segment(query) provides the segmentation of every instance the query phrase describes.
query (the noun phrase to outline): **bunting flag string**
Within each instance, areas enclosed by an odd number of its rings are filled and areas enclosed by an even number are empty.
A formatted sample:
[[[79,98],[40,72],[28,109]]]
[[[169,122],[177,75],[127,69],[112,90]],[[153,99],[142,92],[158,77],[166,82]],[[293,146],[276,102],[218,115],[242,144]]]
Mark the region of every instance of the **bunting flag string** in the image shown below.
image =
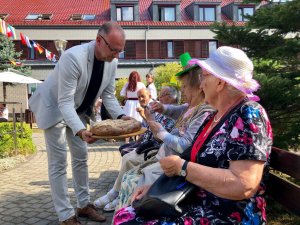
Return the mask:
[[[29,37],[20,32],[20,35],[21,43],[29,48],[33,48],[40,54],[44,53],[45,51],[45,55],[48,60],[55,62],[57,61],[56,57],[58,57],[56,55],[39,44],[35,41],[29,39]],[[15,40],[17,37],[16,32],[14,27],[8,24],[6,24],[6,22],[0,18],[0,33],[1,33],[11,39]],[[16,65],[21,65],[21,63],[14,60],[10,60],[11,64]]]
[[[33,45],[33,47],[36,48],[34,49],[40,53],[38,54],[42,54],[44,51],[43,47],[39,45],[39,44],[34,41],[32,41]]]

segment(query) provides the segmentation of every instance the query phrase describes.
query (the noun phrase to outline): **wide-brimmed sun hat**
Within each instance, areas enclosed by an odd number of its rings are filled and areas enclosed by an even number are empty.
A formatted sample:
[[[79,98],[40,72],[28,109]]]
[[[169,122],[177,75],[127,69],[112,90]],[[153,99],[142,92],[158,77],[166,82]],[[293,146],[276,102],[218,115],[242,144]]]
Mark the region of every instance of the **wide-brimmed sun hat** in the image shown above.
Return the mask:
[[[252,95],[252,92],[256,91],[260,86],[257,81],[253,79],[253,71],[254,67],[252,61],[248,57],[242,50],[235,48],[226,46],[222,46],[212,53],[212,54],[208,59],[204,60],[190,60],[189,64],[193,65],[196,62],[201,68],[207,71],[213,75],[225,81],[229,84],[241,91],[249,95]]]
[[[186,73],[194,68],[199,67],[195,62],[193,65],[189,64],[189,61],[192,59],[189,53],[187,52],[186,52],[184,53],[179,56],[180,60],[183,70],[175,74],[175,76],[180,76]]]

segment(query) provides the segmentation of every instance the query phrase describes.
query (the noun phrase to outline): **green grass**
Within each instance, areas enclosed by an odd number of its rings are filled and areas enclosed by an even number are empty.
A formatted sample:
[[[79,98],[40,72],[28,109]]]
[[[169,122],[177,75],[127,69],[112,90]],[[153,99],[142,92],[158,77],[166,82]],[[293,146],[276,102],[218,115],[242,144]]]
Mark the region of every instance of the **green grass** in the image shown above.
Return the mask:
[[[300,223],[300,217],[294,214],[289,212],[278,203],[273,200],[269,198],[267,198],[267,215],[268,225],[299,225]],[[299,199],[295,199],[295,201],[299,201]]]

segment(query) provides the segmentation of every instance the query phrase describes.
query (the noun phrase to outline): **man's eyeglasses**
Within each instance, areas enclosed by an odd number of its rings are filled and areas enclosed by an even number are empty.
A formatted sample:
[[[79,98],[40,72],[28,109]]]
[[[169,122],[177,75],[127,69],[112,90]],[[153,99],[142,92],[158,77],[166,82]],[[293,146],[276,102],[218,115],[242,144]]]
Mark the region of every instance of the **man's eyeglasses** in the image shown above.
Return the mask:
[[[103,36],[99,34],[99,36],[103,39],[105,43],[112,53],[119,53],[119,54],[125,51],[121,50],[118,50],[111,47],[110,45]]]

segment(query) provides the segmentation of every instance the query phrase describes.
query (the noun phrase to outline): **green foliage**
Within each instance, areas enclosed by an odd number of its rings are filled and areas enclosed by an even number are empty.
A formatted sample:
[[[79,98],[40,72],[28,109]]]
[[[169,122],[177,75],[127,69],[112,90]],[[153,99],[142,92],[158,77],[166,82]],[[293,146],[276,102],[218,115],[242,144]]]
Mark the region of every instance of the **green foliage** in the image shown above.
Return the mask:
[[[168,85],[172,85],[169,83],[174,83],[174,78],[175,74],[181,71],[182,69],[181,65],[176,62],[171,62],[173,63],[167,63],[163,65],[156,67],[152,73],[154,74],[155,78],[155,85],[158,91],[161,90],[161,87],[166,84]],[[174,85],[176,85],[175,83]]]
[[[122,104],[122,102],[123,102],[125,98],[121,96],[120,97],[120,93],[123,87],[128,81],[128,79],[126,78],[120,78],[122,79],[118,79],[116,82],[115,88],[116,94],[115,93],[117,100],[118,98],[119,103]]]
[[[16,61],[21,62],[19,59],[22,53],[23,52],[16,52],[15,50],[13,41],[9,39],[4,35],[0,33],[0,72],[3,71],[7,71],[9,67],[10,68],[17,70],[25,74],[29,75],[30,69],[31,68],[26,66],[20,65],[21,66],[14,65],[10,62],[12,61]],[[6,86],[14,86],[14,84],[12,83],[3,82],[3,101],[6,101]]]
[[[300,63],[299,59],[300,45],[299,34],[293,32],[300,30],[300,1],[290,1],[283,4],[270,5],[266,7],[261,7],[253,16],[249,17],[249,22],[244,27],[234,26],[228,26],[223,23],[215,23],[212,27],[212,31],[216,33],[216,38],[224,45],[238,46],[244,49],[253,60],[255,67],[254,78],[260,82],[261,88],[257,93],[261,99],[261,103],[268,112],[272,125],[274,133],[274,146],[297,149],[300,145],[300,75],[299,71]]]
[[[4,122],[0,123],[0,158],[3,158],[13,156],[15,153],[14,147],[13,128],[13,123],[11,122]],[[23,155],[28,155],[33,153],[37,150],[32,140],[32,131],[29,126],[29,125],[23,123],[23,130],[22,134],[20,131],[21,129],[21,124],[17,122],[16,127],[16,128],[19,132],[17,132],[17,148],[18,154]]]
[[[22,66],[18,66],[11,64],[11,60],[17,61],[21,61],[20,58],[22,52],[16,52],[15,49],[13,41],[9,39],[5,36],[2,34],[0,34],[0,61],[1,59],[0,67],[0,71],[4,71],[8,69],[8,68],[12,68],[26,74],[27,73],[28,75],[30,68],[31,67]]]

